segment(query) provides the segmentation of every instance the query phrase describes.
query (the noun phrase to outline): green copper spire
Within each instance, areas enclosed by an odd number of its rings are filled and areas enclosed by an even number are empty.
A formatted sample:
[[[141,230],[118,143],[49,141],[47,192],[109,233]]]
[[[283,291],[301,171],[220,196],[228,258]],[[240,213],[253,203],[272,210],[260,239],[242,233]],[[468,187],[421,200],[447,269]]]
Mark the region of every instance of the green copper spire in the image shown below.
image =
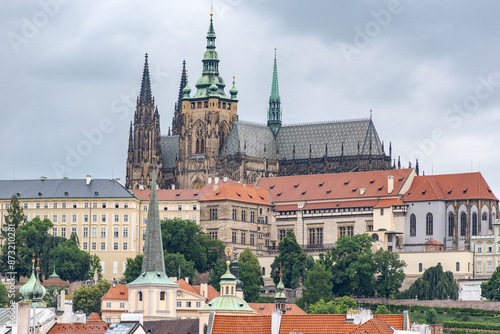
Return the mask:
[[[210,23],[206,38],[207,38],[207,46],[202,60],[203,66],[202,76],[199,79],[196,84],[197,91],[194,97],[195,98],[212,96],[217,97],[227,98],[224,91],[225,85],[224,80],[219,75],[219,59],[216,50],[215,42],[216,36],[213,24],[213,12],[210,15]],[[210,86],[213,84],[214,78],[217,78],[216,87],[217,87],[216,94],[211,94]]]
[[[186,74],[186,80],[185,87],[183,89],[183,98],[188,98],[190,97],[191,89],[188,85],[188,77]]]
[[[231,96],[231,99],[236,100],[237,98],[238,91],[235,86],[235,76],[233,76],[233,85],[229,92],[230,92]]]
[[[280,267],[280,275],[279,273],[280,280],[277,286],[276,287],[276,293],[274,298],[275,300],[276,309],[281,310],[283,314],[284,313],[286,312],[285,305],[286,300],[286,296],[283,291],[284,289],[284,285],[282,281],[282,277],[283,275]]]
[[[278,85],[278,76],[277,67],[276,52],[276,48],[275,51],[273,75],[271,94],[269,99],[268,120],[268,125],[271,129],[274,135],[276,136],[281,126],[281,116],[280,99]]]

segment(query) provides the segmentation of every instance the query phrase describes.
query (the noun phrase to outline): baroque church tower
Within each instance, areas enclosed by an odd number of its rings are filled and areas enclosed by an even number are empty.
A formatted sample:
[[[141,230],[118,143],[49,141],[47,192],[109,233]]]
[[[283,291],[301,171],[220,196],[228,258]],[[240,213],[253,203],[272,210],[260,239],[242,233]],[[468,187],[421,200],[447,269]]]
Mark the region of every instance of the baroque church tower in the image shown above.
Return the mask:
[[[230,98],[225,93],[225,82],[219,74],[219,60],[215,45],[216,36],[213,24],[213,14],[211,13],[210,22],[207,37],[206,51],[202,60],[203,66],[202,74],[196,83],[196,92],[194,96],[190,96],[191,91],[187,78],[183,91],[181,121],[176,121],[174,116],[174,123],[180,124],[179,143],[179,158],[177,168],[177,183],[180,188],[200,188],[207,183],[208,177],[217,174],[216,167],[216,162],[224,143],[234,124],[238,120],[237,109],[237,91],[235,87],[233,77],[233,86],[230,91]]]
[[[126,173],[126,187],[129,189],[147,189],[153,168],[155,164],[159,174],[160,185],[162,183],[162,169],[161,146],[160,118],[154,98],[152,95],[148,61],[148,56],[146,53],[140,93],[137,99],[137,102],[133,125],[131,121],[130,127]]]

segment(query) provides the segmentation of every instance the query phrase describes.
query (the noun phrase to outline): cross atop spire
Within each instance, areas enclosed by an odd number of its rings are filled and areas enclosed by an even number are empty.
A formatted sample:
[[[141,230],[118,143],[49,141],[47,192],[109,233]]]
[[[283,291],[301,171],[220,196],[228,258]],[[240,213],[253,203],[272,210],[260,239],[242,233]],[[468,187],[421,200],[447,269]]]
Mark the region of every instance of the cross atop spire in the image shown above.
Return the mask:
[[[142,80],[141,85],[141,89],[138,102],[141,104],[149,104],[153,101],[152,97],[151,86],[149,70],[148,59],[148,55],[146,52],[145,57],[145,61]]]

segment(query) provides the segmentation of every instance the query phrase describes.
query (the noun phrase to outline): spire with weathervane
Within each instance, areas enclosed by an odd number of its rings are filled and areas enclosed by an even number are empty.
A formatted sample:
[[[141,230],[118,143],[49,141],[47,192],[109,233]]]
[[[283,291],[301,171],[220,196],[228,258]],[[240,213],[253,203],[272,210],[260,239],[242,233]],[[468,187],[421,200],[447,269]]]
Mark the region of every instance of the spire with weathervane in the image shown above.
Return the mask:
[[[268,118],[267,124],[270,128],[275,136],[276,136],[281,126],[281,115],[280,100],[278,84],[277,59],[276,61],[276,48],[275,50],[274,61],[273,78],[272,83],[271,94],[269,99]]]

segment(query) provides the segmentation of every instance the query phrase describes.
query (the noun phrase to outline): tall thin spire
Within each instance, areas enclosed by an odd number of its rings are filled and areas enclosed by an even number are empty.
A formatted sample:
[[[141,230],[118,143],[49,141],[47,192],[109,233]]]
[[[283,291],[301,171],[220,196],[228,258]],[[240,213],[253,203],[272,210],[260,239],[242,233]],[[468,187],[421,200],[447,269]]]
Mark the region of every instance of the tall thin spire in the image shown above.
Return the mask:
[[[184,59],[183,63],[181,75],[180,85],[179,89],[178,100],[175,105],[174,116],[172,120],[172,135],[179,135],[181,131],[182,123],[182,100],[184,96],[184,89],[187,84],[187,79],[186,62]]]
[[[156,172],[155,163],[153,163],[150,197],[149,202],[147,224],[145,239],[144,252],[142,267],[142,272],[157,272],[165,274],[165,270],[161,232],[157,195]]]
[[[153,101],[152,97],[151,86],[149,70],[148,59],[148,55],[146,52],[145,57],[145,61],[142,80],[141,85],[141,89],[138,102],[141,104],[149,104]]]
[[[269,100],[268,117],[268,121],[267,123],[275,136],[277,134],[281,126],[281,115],[280,100],[278,84],[277,60],[276,57],[276,50],[275,48],[273,75],[271,93]]]

